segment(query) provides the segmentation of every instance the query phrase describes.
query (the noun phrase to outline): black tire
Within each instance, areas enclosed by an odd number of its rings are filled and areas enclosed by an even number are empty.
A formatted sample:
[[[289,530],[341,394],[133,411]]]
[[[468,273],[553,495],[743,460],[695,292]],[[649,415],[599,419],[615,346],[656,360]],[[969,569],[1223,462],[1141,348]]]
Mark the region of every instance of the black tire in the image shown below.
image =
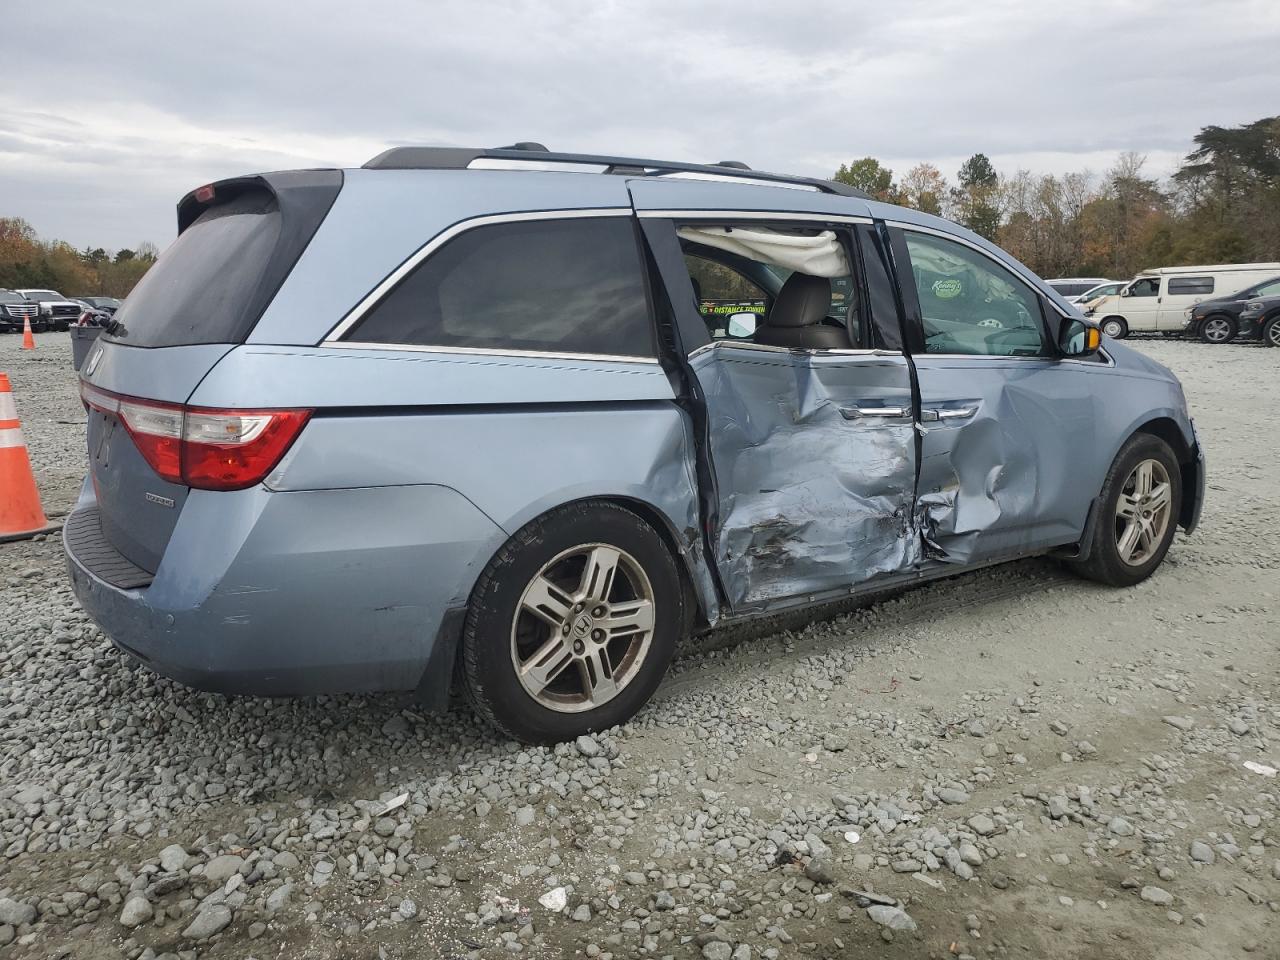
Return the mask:
[[[1130,438],[1118,454],[1105,479],[1099,497],[1090,553],[1086,560],[1069,561],[1069,566],[1079,575],[1108,585],[1120,587],[1131,586],[1148,578],[1158,567],[1166,555],[1175,533],[1181,504],[1181,471],[1177,458],[1168,443],[1156,436],[1139,433]],[[1118,542],[1117,508],[1125,484],[1137,466],[1147,460],[1155,460],[1163,466],[1171,488],[1169,514],[1162,536],[1142,563],[1132,564],[1122,559]]]
[[[1203,319],[1198,326],[1198,335],[1200,340],[1205,343],[1215,345],[1228,343],[1235,339],[1239,330],[1235,318],[1222,314],[1214,314]]]
[[[1265,323],[1261,329],[1261,341],[1265,346],[1272,347],[1280,347],[1280,315],[1277,315]]]
[[[563,506],[527,524],[506,542],[483,571],[472,593],[463,631],[461,664],[464,688],[477,713],[505,734],[526,743],[543,744],[559,742],[626,722],[641,709],[661,683],[685,625],[684,592],[676,563],[665,541],[640,517],[619,505],[602,501],[587,501]],[[555,558],[581,545],[607,545],[624,551],[639,565],[652,590],[653,627],[646,653],[635,661],[634,673],[614,696],[599,706],[568,713],[539,703],[522,683],[512,659],[513,627],[525,590]]]
[[[1129,332],[1127,324],[1124,318],[1116,316],[1105,317],[1099,326],[1103,333],[1117,340],[1126,338]]]

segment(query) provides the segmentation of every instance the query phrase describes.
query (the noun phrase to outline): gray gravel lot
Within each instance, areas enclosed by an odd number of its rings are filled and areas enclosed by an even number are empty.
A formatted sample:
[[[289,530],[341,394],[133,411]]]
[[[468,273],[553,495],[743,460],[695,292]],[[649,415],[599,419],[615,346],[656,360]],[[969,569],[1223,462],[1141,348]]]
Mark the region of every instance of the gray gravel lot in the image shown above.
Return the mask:
[[[1209,493],[1201,530],[1176,540],[1166,565],[1148,582],[1125,592],[1077,581],[1048,560],[1011,564],[923,588],[823,621],[688,652],[636,723],[550,750],[501,742],[463,709],[435,718],[396,698],[232,699],[196,693],[130,665],[79,611],[66,585],[57,538],[0,547],[0,957],[158,958],[235,957],[703,957],[721,960],[801,956],[1158,958],[1280,957],[1280,779],[1244,766],[1280,767],[1280,605],[1280,420],[1275,397],[1280,350],[1145,340],[1138,345],[1181,375],[1209,457]],[[72,505],[84,471],[83,424],[65,334],[43,334],[33,356],[0,336],[0,368],[11,376],[46,511],[61,515]]]

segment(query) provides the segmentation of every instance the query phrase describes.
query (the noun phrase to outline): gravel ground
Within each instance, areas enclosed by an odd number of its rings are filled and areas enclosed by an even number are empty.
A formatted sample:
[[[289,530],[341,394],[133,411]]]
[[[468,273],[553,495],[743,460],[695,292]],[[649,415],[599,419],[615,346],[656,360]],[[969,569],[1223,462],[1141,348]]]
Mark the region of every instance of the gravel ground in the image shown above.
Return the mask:
[[[815,624],[690,651],[636,723],[550,750],[503,743],[464,710],[428,717],[398,698],[230,699],[193,692],[130,665],[80,613],[65,582],[57,538],[0,547],[0,957],[182,958],[213,957],[702,957],[721,960],[802,956],[1155,958],[1280,957],[1280,780],[1245,766],[1280,767],[1280,630],[1275,572],[1280,562],[1280,419],[1273,395],[1280,350],[1151,340],[1138,345],[1182,376],[1210,460],[1209,494],[1201,530],[1176,544],[1155,578],[1123,592],[1077,581],[1048,561],[1014,563],[916,590]],[[0,337],[0,369],[10,374],[47,512],[61,515],[72,505],[84,469],[83,428],[65,334],[44,334],[34,355],[18,351],[18,337]]]

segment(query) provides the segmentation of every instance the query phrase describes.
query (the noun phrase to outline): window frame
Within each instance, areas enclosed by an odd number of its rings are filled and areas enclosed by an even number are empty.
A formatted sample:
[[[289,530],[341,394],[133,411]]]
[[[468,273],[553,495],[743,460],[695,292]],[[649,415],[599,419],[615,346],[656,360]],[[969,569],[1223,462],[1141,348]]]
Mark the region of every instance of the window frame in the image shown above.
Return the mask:
[[[953,359],[962,358],[997,362],[1014,361],[1054,362],[1072,358],[1064,358],[1057,344],[1057,337],[1050,327],[1050,310],[1056,320],[1068,319],[1068,315],[1059,310],[1056,304],[1013,267],[992,256],[990,252],[960,236],[923,226],[899,221],[885,221],[889,229],[894,261],[894,270],[905,313],[907,351],[912,357]],[[939,238],[964,246],[998,267],[1029,291],[1038,307],[1039,327],[1042,339],[1042,351],[1036,354],[935,353],[927,351],[924,334],[923,314],[915,281],[910,252],[906,242],[908,232]]]
[[[789,212],[753,211],[643,211],[641,217],[668,220],[674,237],[679,227],[692,224],[719,226],[773,226],[834,232],[845,251],[851,270],[850,276],[857,296],[857,329],[863,340],[869,336],[872,326],[867,300],[868,288],[862,261],[862,253],[855,227],[874,223],[871,218]],[[687,351],[690,359],[703,351],[722,346],[783,353],[801,352],[817,355],[855,355],[881,353],[900,353],[904,351],[875,347],[829,348],[801,348],[757,343],[750,339],[723,338],[718,340],[708,336],[708,341]],[[722,262],[699,254],[686,254],[681,247],[681,256],[692,256],[717,262]],[[770,310],[776,296],[766,291]],[[745,278],[754,283],[748,275],[738,270]]]
[[[574,209],[555,209],[484,215],[455,222],[430,238],[404,260],[343,316],[325,335],[318,345],[325,348],[483,356],[514,356],[561,360],[589,360],[620,363],[659,364],[661,352],[648,256],[635,212],[630,206]],[[631,222],[631,232],[636,255],[636,264],[644,294],[652,353],[647,356],[534,349],[521,347],[478,347],[349,340],[347,336],[421,265],[435,253],[463,234],[485,227],[504,224],[604,218],[628,218]]]

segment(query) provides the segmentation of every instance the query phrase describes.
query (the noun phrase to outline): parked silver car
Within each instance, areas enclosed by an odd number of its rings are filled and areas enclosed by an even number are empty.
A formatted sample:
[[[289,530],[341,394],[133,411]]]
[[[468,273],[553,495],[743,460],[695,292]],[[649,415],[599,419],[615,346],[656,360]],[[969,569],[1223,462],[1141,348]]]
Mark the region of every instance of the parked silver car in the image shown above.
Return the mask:
[[[445,704],[455,674],[479,712],[516,738],[546,743],[626,721],[652,696],[680,640],[689,632],[1046,552],[1105,584],[1134,585],[1160,565],[1177,527],[1196,526],[1204,487],[1204,464],[1179,383],[1165,367],[1100,335],[1045,284],[998,248],[948,221],[874,201],[844,185],[718,166],[552,153],[528,144],[497,150],[394,148],[358,169],[271,173],[203,186],[178,204],[179,236],[123,304],[81,370],[92,472],[64,529],[69,568],[79,600],[120,648],[160,673],[205,689],[265,695],[414,689],[427,705]],[[721,296],[717,284],[761,307],[728,317],[698,307]]]

